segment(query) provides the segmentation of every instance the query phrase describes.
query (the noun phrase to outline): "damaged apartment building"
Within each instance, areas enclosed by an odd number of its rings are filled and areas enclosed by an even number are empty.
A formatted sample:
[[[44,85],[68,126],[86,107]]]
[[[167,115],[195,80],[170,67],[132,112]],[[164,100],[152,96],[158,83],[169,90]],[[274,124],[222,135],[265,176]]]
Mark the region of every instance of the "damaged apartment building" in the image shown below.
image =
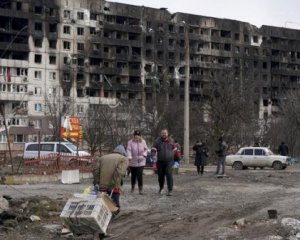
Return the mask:
[[[65,115],[84,117],[87,110],[101,104],[116,105],[120,102],[138,102],[143,105],[156,97],[158,87],[163,87],[168,101],[183,101],[186,76],[186,68],[189,68],[190,90],[190,101],[201,101],[207,94],[206,88],[211,80],[217,77],[216,72],[231,68],[237,80],[246,78],[259,84],[260,105],[259,118],[276,113],[282,91],[289,89],[296,89],[299,83],[300,69],[300,31],[284,28],[265,26],[258,28],[248,23],[232,20],[180,13],[171,13],[165,8],[157,9],[98,0],[2,0],[0,4],[0,104],[5,114],[0,117],[0,141],[2,150],[7,148],[4,121],[8,127],[10,142],[14,144],[14,149],[22,148],[24,142],[37,140],[39,134],[45,137],[52,134],[55,127],[49,121],[49,116],[61,112]],[[187,55],[190,61],[186,61]]]

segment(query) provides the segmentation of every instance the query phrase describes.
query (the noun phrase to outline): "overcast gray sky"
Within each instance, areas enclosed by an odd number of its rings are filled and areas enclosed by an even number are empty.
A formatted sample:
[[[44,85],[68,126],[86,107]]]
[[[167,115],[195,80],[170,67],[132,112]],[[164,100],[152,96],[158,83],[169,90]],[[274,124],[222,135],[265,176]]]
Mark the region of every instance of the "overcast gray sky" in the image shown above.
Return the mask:
[[[181,12],[190,13],[198,15],[208,16],[238,20],[248,22],[259,27],[262,25],[267,25],[292,28],[300,29],[300,0],[111,0],[111,2],[120,2],[128,4],[158,8],[165,7],[172,13],[177,12]]]

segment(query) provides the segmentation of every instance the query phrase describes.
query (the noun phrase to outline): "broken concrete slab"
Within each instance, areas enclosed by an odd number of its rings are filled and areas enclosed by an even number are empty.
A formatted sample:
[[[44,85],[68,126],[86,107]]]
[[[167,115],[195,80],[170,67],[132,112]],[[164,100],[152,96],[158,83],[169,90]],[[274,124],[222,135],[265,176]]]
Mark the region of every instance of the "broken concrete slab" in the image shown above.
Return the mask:
[[[9,209],[9,204],[8,200],[2,197],[0,197],[0,213],[1,213]]]
[[[42,227],[48,230],[52,233],[58,233],[62,231],[63,227],[62,225],[56,224],[47,224],[49,225],[45,225]]]
[[[294,218],[283,218],[281,221],[282,226],[291,232],[292,235],[296,235],[299,231],[300,233],[300,221]]]
[[[64,184],[70,184],[79,183],[80,181],[79,173],[79,169],[75,169],[77,170],[63,170],[61,174],[61,182]]]

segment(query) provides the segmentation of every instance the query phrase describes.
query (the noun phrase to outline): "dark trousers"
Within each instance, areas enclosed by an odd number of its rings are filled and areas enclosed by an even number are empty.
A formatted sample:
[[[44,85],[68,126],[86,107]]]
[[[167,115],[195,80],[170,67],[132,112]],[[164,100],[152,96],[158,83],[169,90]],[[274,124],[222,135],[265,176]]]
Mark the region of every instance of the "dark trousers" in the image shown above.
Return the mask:
[[[142,189],[143,187],[143,171],[144,167],[143,166],[141,167],[130,167],[131,175],[131,183],[132,187],[134,187],[136,183],[136,179],[137,180],[139,189]]]
[[[173,190],[173,172],[172,166],[173,168],[173,162],[163,161],[157,161],[156,165],[157,165],[158,180],[160,189],[161,190],[164,188],[165,176],[167,180],[168,190],[171,191]]]
[[[219,173],[221,169],[222,167],[222,169],[221,173],[224,174],[225,172],[225,156],[219,156],[217,166],[216,174],[220,174]]]
[[[200,173],[203,174],[204,170],[204,166],[203,165],[201,166],[202,165],[197,165],[197,173],[200,174]]]

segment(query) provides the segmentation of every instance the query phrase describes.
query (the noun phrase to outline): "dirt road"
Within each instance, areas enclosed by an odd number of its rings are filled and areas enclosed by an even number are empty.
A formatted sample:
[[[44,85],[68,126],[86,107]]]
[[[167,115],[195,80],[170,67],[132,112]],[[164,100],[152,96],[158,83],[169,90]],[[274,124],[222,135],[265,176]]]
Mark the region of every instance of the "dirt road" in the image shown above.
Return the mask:
[[[107,239],[125,239],[148,240],[169,239],[178,240],[187,239],[191,240],[208,239],[289,239],[291,233],[280,225],[280,220],[284,217],[289,217],[300,219],[300,169],[294,167],[283,171],[265,170],[249,170],[237,171],[228,169],[226,178],[216,178],[213,174],[214,168],[208,168],[208,172],[201,176],[197,175],[193,169],[174,176],[175,187],[173,196],[168,197],[165,192],[159,195],[156,175],[144,176],[145,196],[137,193],[130,193],[130,179],[126,177],[121,198],[121,212],[117,219],[111,222],[108,231],[109,235]],[[64,185],[57,183],[16,186],[12,187],[1,185],[0,189],[1,193],[16,198],[41,195],[56,199],[63,204],[73,192],[81,192],[90,182],[86,182],[78,185]],[[48,223],[62,224],[57,216],[49,219],[45,219],[38,223],[34,224],[36,229]],[[38,231],[33,233],[29,223],[27,237],[22,239],[39,239]],[[278,219],[268,219],[268,209],[276,209],[278,213]],[[61,237],[52,235],[41,230],[44,239],[61,239]],[[1,239],[9,239],[13,234],[8,231]],[[233,224],[237,219],[242,219],[239,224]],[[18,239],[15,234],[14,240]]]

